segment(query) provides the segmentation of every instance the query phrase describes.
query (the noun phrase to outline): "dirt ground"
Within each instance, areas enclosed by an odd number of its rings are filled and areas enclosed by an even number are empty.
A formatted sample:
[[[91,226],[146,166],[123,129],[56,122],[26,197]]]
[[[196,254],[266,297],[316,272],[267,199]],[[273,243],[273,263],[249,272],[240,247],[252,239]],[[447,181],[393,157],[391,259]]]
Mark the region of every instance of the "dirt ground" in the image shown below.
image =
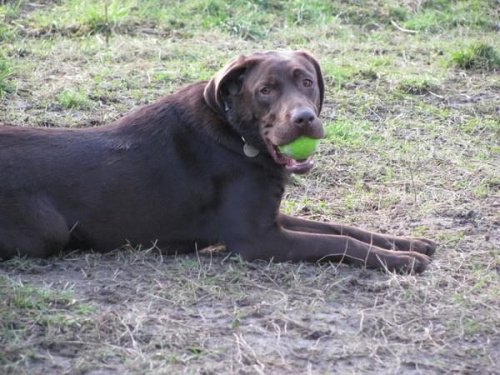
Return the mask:
[[[458,275],[440,278],[439,285],[433,285],[436,274],[445,270],[431,270],[428,275],[419,278],[382,275],[376,272],[335,266],[246,264],[217,254],[212,256],[164,258],[153,252],[146,254],[133,252],[106,255],[76,254],[65,259],[31,262],[29,267],[6,271],[8,278],[24,285],[43,285],[53,293],[71,291],[72,299],[54,295],[42,313],[45,318],[20,315],[11,318],[10,324],[29,328],[24,341],[11,350],[7,346],[6,359],[22,361],[22,366],[5,367],[9,373],[72,373],[95,374],[134,373],[270,374],[303,373],[396,373],[400,374],[495,373],[499,347],[495,315],[494,301],[481,301],[481,319],[468,314],[468,310],[449,303],[448,296],[464,286]],[[471,327],[472,321],[491,327]],[[476,328],[487,335],[475,335]]]
[[[416,29],[434,9],[416,6],[412,2],[390,1],[395,9],[411,9],[405,19],[386,20],[387,5],[372,5],[361,24],[350,7],[330,20],[317,17],[319,3],[290,2],[291,6],[273,9],[283,18],[301,15],[288,29],[281,19],[261,19],[265,13],[260,2],[234,2],[231,18],[216,19],[211,9],[226,3],[205,1],[203,28],[182,13],[177,20],[141,18],[142,5],[131,5],[126,14],[110,5],[108,23],[90,23],[83,15],[94,15],[89,9],[72,8],[75,1],[48,2],[21,2],[19,10],[10,2],[0,2],[0,125],[60,127],[99,126],[192,82],[209,78],[232,56],[257,50],[306,48],[319,57],[328,91],[322,116],[328,135],[321,146],[313,172],[293,179],[281,210],[313,220],[338,222],[396,235],[425,236],[441,244],[427,271],[421,275],[400,275],[331,264],[301,264],[248,263],[226,253],[223,248],[202,249],[195,255],[165,256],[156,247],[132,249],[127,246],[107,254],[79,251],[47,259],[16,259],[0,263],[0,373],[7,374],[454,374],[500,374],[500,76],[498,67],[463,69],[453,63],[453,54],[481,41],[500,51],[495,13],[490,23],[452,26],[436,20],[429,29]],[[315,14],[318,25],[300,23]],[[340,7],[358,2],[331,2]]]

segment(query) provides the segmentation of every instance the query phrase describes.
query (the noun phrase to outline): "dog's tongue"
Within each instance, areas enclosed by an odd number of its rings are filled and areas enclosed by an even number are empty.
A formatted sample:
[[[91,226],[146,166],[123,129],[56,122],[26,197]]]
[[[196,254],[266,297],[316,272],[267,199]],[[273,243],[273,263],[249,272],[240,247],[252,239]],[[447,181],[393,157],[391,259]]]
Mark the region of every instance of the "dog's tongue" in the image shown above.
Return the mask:
[[[312,169],[314,165],[314,162],[312,158],[305,159],[303,160],[295,160],[286,156],[282,156],[286,161],[285,168],[289,171],[296,174],[302,174],[306,173]]]

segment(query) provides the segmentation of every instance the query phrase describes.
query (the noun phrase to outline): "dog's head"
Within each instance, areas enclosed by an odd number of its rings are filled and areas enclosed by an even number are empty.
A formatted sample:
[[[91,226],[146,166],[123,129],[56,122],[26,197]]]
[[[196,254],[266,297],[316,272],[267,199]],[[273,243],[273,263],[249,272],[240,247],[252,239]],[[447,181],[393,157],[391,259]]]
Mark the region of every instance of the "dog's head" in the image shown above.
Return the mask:
[[[296,173],[304,173],[312,169],[313,163],[311,159],[297,161],[281,154],[278,147],[289,143],[301,136],[318,139],[324,137],[324,130],[319,118],[324,96],[324,85],[321,71],[318,63],[308,52],[272,52],[258,53],[247,56],[240,56],[234,59],[208,82],[204,94],[206,103],[215,111],[224,117],[229,123],[244,139],[249,144],[261,152],[268,152],[276,163],[283,165],[290,171]]]

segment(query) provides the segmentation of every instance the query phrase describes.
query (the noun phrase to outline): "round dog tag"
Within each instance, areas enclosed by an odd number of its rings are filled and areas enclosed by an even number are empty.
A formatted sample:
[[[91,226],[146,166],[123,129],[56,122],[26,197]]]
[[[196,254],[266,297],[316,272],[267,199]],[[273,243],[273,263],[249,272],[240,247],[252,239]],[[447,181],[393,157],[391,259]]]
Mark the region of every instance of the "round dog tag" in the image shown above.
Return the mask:
[[[245,143],[243,148],[244,154],[248,157],[252,158],[257,156],[259,154],[259,150],[247,143]]]

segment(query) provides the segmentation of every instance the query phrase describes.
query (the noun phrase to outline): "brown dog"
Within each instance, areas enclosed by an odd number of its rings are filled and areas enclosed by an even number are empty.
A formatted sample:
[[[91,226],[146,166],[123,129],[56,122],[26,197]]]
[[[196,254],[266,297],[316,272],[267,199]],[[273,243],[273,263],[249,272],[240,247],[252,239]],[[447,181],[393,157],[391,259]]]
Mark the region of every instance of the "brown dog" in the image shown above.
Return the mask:
[[[313,167],[312,159],[296,161],[281,154],[277,148],[301,136],[323,138],[324,132],[319,117],[325,91],[318,62],[306,52],[266,52],[235,58],[210,81],[193,84],[153,104],[144,107],[107,126],[82,129],[40,129],[3,126],[0,130],[0,258],[5,259],[16,255],[47,256],[65,249],[86,248],[102,251],[118,248],[126,242],[148,246],[155,242],[159,247],[178,252],[194,251],[196,247],[222,243],[229,251],[249,260],[259,259],[281,261],[338,261],[367,267],[422,272],[426,267],[437,245],[428,240],[399,238],[376,234],[349,227],[309,221],[284,215],[278,211],[285,184],[291,173],[305,173]]]

